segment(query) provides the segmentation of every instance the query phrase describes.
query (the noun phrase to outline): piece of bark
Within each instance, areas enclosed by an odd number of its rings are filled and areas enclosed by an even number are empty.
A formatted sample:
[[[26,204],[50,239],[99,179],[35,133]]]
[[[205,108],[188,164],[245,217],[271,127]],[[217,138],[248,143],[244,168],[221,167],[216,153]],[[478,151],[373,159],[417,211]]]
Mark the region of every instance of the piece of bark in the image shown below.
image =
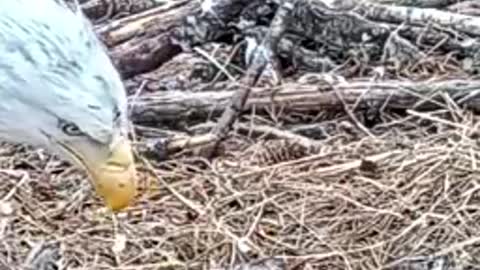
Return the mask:
[[[181,48],[171,42],[170,37],[171,31],[182,24],[185,17],[199,7],[198,1],[180,0],[175,1],[170,1],[161,6],[147,10],[143,12],[110,22],[97,28],[96,31],[101,39],[109,49],[110,54],[122,76],[127,79],[135,75],[154,70],[181,52]]]
[[[135,144],[137,151],[141,153],[146,157],[151,158],[158,161],[162,161],[167,159],[170,155],[175,154],[181,152],[194,151],[197,149],[208,147],[215,143],[216,137],[212,134],[203,134],[205,135],[187,136],[175,136],[168,138],[161,138],[149,139],[139,142]]]
[[[408,6],[424,8],[444,8],[450,5],[457,3],[459,0],[374,0],[376,1],[372,1],[380,4],[384,4],[400,6]]]
[[[220,81],[224,81],[229,78],[225,74],[226,71],[235,81],[244,73],[239,67],[239,55],[231,52],[236,50],[228,45],[212,43],[214,44],[206,44],[197,48],[203,52],[207,57],[195,52],[182,52],[158,68],[147,73],[137,75],[125,81],[126,86],[129,94],[137,95],[137,91],[141,90],[141,94],[150,92],[176,90],[194,90],[201,91],[200,87]]]
[[[128,0],[82,0],[84,1],[79,1],[81,5],[83,11],[87,17],[95,23],[100,23],[108,20],[120,18],[128,16],[129,14],[133,14],[138,13],[159,5],[164,4],[162,1],[148,0],[134,0],[136,1]]]
[[[229,22],[233,21],[250,2],[250,0],[217,0],[215,1],[205,1],[202,5],[200,9],[186,17],[181,27],[176,28],[171,37],[173,42],[181,47],[186,51],[192,50],[192,47],[214,41],[223,36],[230,34],[231,28]],[[205,3],[209,4],[211,5],[205,5]]]
[[[471,0],[467,1],[464,1],[453,4],[449,6],[446,10],[466,15],[473,16],[480,16],[480,2],[477,0]]]
[[[322,83],[312,84],[284,83],[284,85],[274,88],[268,88],[252,89],[249,99],[245,103],[244,110],[248,111],[254,108],[257,114],[271,109],[275,107],[287,112],[297,112],[301,113],[342,110],[343,106],[342,99],[347,104],[357,104],[355,110],[362,110],[369,109],[370,104],[377,104],[387,109],[433,109],[442,106],[442,96],[434,94],[445,92],[460,105],[476,111],[480,111],[479,80],[460,80],[454,80],[431,82],[427,81],[423,82],[391,81],[374,82],[363,80],[358,80],[347,82],[338,81],[333,83],[326,81]],[[153,124],[165,121],[195,120],[203,121],[210,117],[219,115],[227,107],[237,86],[233,85],[228,86],[219,84],[217,89],[201,92],[171,91],[148,94],[138,97],[136,105],[131,112],[132,121],[141,124]],[[337,93],[343,94],[341,99]]]
[[[55,270],[60,268],[59,264],[62,258],[60,250],[60,245],[57,243],[40,243],[35,245],[30,252],[27,257],[25,262],[24,269],[33,270]]]
[[[434,23],[440,26],[452,29],[461,33],[469,34],[476,37],[480,37],[480,17],[464,15],[436,9],[425,9],[409,6],[410,7],[377,4],[364,1],[359,1],[355,3],[355,12],[357,12],[371,20],[377,21],[381,21],[400,24],[407,22],[409,24],[426,26]],[[351,0],[341,1],[334,2],[339,5],[339,8],[345,5],[351,6]]]

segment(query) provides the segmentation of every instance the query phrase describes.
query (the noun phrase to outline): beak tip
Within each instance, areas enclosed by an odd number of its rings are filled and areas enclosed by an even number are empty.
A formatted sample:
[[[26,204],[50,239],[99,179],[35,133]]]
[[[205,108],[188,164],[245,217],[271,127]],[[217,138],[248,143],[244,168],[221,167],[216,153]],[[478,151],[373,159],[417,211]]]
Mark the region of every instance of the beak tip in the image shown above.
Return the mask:
[[[136,171],[132,163],[128,170],[122,171],[114,171],[106,170],[96,174],[97,176],[95,180],[96,184],[95,187],[97,192],[103,199],[108,208],[114,212],[118,212],[126,208],[133,203],[134,200],[137,193],[137,188],[136,184],[137,180]]]
[[[94,185],[96,192],[104,201],[106,206],[114,212],[120,211],[131,205],[137,193],[137,188],[136,184],[137,180],[137,173],[130,143],[127,141],[123,141],[115,146],[108,158],[90,166],[86,166]]]

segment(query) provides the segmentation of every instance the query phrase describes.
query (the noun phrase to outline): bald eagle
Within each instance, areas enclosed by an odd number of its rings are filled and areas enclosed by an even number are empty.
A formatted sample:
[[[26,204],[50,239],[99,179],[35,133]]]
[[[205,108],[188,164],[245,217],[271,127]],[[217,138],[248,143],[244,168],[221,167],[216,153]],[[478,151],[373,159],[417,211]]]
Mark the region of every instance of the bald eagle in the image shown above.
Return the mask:
[[[115,211],[123,209],[131,203],[136,193],[136,172],[132,150],[128,135],[127,99],[125,90],[120,77],[104,47],[95,34],[88,20],[84,17],[79,8],[70,8],[61,0],[0,0],[0,140],[5,142],[25,144],[44,149],[85,170],[97,193],[109,208]]]

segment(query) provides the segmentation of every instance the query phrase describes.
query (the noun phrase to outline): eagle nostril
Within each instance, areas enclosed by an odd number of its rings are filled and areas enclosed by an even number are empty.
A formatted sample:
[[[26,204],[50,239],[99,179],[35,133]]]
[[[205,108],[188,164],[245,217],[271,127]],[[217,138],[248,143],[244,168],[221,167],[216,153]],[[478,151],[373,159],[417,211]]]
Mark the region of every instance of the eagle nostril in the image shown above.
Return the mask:
[[[125,169],[129,166],[127,165],[119,162],[113,161],[108,161],[106,162],[107,166],[112,167],[116,167]]]

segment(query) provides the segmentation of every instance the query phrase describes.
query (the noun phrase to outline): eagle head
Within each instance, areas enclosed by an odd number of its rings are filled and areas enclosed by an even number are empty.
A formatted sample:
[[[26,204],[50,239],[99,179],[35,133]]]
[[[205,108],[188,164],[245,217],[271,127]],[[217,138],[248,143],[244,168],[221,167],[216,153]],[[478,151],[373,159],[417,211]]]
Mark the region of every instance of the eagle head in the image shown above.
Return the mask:
[[[97,38],[90,24],[78,8],[69,8],[59,0],[10,0],[0,2],[0,138],[7,142],[27,144],[44,148],[85,169],[98,194],[102,197],[109,208],[115,211],[125,208],[131,203],[136,193],[136,172],[132,150],[128,135],[127,99],[125,90],[120,77],[103,45]]]

